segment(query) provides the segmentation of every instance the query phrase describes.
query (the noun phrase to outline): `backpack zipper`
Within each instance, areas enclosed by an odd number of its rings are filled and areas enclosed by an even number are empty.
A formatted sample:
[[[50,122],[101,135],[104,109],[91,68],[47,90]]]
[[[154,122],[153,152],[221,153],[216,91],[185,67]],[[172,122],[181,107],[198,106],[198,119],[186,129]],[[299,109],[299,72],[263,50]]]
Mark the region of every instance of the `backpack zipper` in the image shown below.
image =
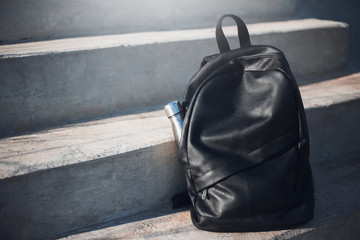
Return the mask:
[[[202,192],[202,194],[201,199],[204,200],[208,199],[208,188],[205,188]]]

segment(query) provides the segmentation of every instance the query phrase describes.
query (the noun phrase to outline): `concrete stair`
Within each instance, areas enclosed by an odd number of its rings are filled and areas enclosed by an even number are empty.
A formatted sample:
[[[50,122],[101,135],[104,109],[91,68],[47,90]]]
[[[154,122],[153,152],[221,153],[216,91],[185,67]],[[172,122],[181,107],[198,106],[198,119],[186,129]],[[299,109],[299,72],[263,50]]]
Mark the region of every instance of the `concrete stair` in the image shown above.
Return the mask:
[[[172,196],[186,189],[182,170],[177,161],[177,151],[172,136],[170,124],[162,110],[131,114],[71,125],[43,131],[0,139],[1,172],[0,187],[0,215],[0,239],[26,239],[47,238],[66,235],[102,224],[107,226],[115,221],[146,212],[157,215],[155,209],[170,209]],[[310,227],[316,229],[341,218],[358,210],[360,206],[356,200],[360,193],[357,183],[359,176],[359,166],[357,162],[360,155],[359,143],[360,129],[358,122],[360,118],[360,73],[307,85],[300,87],[303,98],[309,125],[311,148],[311,162],[314,168],[315,181],[318,185],[318,213],[321,217],[315,217],[316,226]],[[186,212],[167,216],[158,219],[151,219],[116,227],[114,233],[126,239],[129,234],[140,225],[157,227],[145,227],[144,233],[155,238],[174,239],[182,237],[181,233],[209,236],[192,227]],[[336,205],[336,209],[346,209],[346,211],[333,213],[326,194],[336,194],[335,202],[343,197],[346,205]],[[263,240],[286,232],[264,233]],[[323,190],[328,178],[338,184],[328,186]],[[348,199],[343,193],[352,194],[354,202],[347,203]],[[143,233],[135,231],[134,239],[142,239]],[[162,228],[162,223],[175,230],[168,232]],[[90,235],[85,235],[79,239],[97,238]],[[241,235],[226,234],[231,239]],[[302,234],[311,230],[307,229],[296,233]],[[323,212],[327,206],[330,215]],[[352,215],[358,223],[358,215]],[[179,217],[184,223],[178,225]],[[337,173],[337,165],[342,167]]]
[[[213,0],[187,0],[179,1],[157,0],[64,0],[60,1],[50,0],[27,1],[23,0],[2,0],[0,10],[0,43],[7,43],[65,38],[73,37],[123,33],[166,30],[200,28],[213,27],[213,21],[222,15],[229,12],[240,15],[248,22],[278,19],[295,15],[297,0],[254,0],[250,1],[244,0],[229,0],[225,1]]]
[[[165,212],[165,210],[154,212],[151,218],[143,214],[123,221],[101,226],[96,230],[72,235],[60,239],[65,240],[125,239],[138,240],[143,239],[170,240],[175,239],[202,240],[215,239],[240,240],[290,239],[303,240],[314,239],[318,240],[345,239],[354,240],[359,238],[360,234],[360,230],[358,227],[360,223],[360,204],[358,200],[360,193],[358,185],[360,167],[358,163],[359,158],[348,158],[337,159],[332,161],[328,161],[324,164],[319,164],[313,165],[313,171],[315,178],[315,188],[317,189],[315,193],[316,201],[315,216],[312,221],[295,229],[265,232],[231,233],[217,233],[202,231],[192,225],[189,211],[183,209],[178,212],[171,211]]]
[[[213,28],[202,29],[138,33],[66,39],[16,44],[0,45],[0,93],[1,97],[0,114],[0,136],[3,136],[33,129],[113,114],[125,109],[163,104],[175,98],[180,98],[189,80],[198,68],[202,57],[216,53],[217,49]],[[253,44],[264,44],[276,46],[284,51],[296,76],[335,71],[346,64],[348,47],[348,25],[344,23],[313,19],[250,24],[248,25]],[[226,27],[225,31],[229,37],[231,46],[238,44],[236,27]]]
[[[184,1],[148,0],[127,1],[123,0],[65,0],[61,1],[49,0],[28,1],[20,0],[5,0],[0,5],[0,227],[0,239],[168,239],[356,239],[360,234],[358,228],[360,220],[359,188],[360,128],[358,122],[360,118],[360,67],[346,67],[349,47],[349,27],[346,23],[308,18],[310,14],[303,14],[306,18],[297,17],[298,0],[231,0],[224,2],[209,0]],[[217,52],[213,26],[223,13],[233,13],[242,17],[248,25],[252,43],[272,45],[284,51],[297,78],[305,105],[311,140],[311,161],[316,189],[316,205],[314,221],[295,229],[260,233],[211,233],[198,230],[191,224],[188,210],[175,211],[171,209],[171,197],[185,190],[185,181],[182,169],[177,160],[177,149],[172,137],[171,126],[162,109],[163,105],[174,99],[180,99],[187,83],[198,68],[202,57]],[[236,28],[226,21],[225,32],[233,48],[237,47]]]

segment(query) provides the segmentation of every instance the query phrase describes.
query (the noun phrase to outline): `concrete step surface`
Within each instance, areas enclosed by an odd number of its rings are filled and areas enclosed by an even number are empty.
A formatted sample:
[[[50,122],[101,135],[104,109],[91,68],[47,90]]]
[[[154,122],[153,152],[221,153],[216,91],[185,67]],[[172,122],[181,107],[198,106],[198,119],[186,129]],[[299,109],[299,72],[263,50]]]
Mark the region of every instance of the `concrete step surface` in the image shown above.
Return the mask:
[[[0,4],[0,43],[41,40],[85,36],[150,31],[184,29],[212,27],[220,16],[226,13],[236,14],[244,18],[247,22],[259,20],[278,18],[295,15],[297,0],[254,0],[250,1],[244,0],[229,0],[225,1],[215,0],[187,0],[179,1],[157,0],[135,0],[131,1],[125,0],[64,0],[60,1],[52,0],[39,0],[35,1],[17,0],[2,0]]]
[[[217,233],[202,231],[193,226],[190,217],[190,212],[186,210],[178,212],[171,211],[164,213],[154,211],[152,217],[144,216],[138,216],[140,220],[135,218],[122,222],[113,222],[111,227],[105,225],[91,230],[61,238],[63,240],[123,239],[136,240],[144,239],[169,240],[176,239],[199,240],[217,239],[222,240],[269,240],[282,239],[311,240],[337,240],[341,239],[356,240],[360,237],[360,203],[358,200],[360,196],[360,189],[358,185],[360,177],[360,170],[359,158],[345,158],[329,161],[324,164],[318,164],[313,166],[313,171],[315,187],[315,211],[314,218],[308,223],[295,228],[287,230],[260,232],[232,233]]]
[[[192,75],[196,72],[203,57],[218,52],[213,28],[205,29],[140,33],[78,38],[5,45],[0,46],[0,93],[1,97],[0,112],[0,136],[3,136],[44,126],[48,126],[116,113],[125,109],[163,104],[175,98],[180,99],[186,86]],[[333,71],[345,65],[347,58],[348,34],[348,25],[344,23],[313,19],[296,20],[250,24],[248,26],[253,44],[273,45],[284,51],[296,76]],[[238,46],[236,26],[231,26],[224,29],[232,47]]]
[[[93,227],[97,224],[107,223],[153,209],[169,208],[171,197],[177,193],[185,191],[185,182],[182,170],[177,160],[177,148],[173,141],[170,123],[162,110],[131,114],[66,126],[48,130],[0,139],[0,239],[17,239],[50,238],[57,236],[64,236],[85,227]],[[329,166],[332,171],[341,175],[343,170],[331,167],[333,163],[348,166],[345,159],[358,159],[360,138],[359,114],[360,98],[360,73],[302,86],[301,89],[309,125],[311,149],[311,165]],[[346,179],[359,181],[357,176],[351,173]],[[351,160],[351,166],[356,170],[359,166],[358,162]],[[352,200],[345,195],[344,201]],[[348,204],[348,211],[352,210]]]

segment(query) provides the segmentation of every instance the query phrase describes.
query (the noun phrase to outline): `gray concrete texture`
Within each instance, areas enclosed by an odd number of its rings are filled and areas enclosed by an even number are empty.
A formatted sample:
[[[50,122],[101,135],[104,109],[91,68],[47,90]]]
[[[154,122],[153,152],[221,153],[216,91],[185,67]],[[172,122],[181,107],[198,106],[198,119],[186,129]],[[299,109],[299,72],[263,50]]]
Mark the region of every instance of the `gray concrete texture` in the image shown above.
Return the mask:
[[[196,71],[203,56],[218,52],[214,35],[214,29],[191,30],[130,34],[48,41],[0,46],[0,136],[8,135],[27,130],[116,113],[124,109],[162,104],[174,99],[180,99],[187,83]],[[348,25],[344,23],[312,19],[253,24],[248,25],[253,44],[261,44],[272,45],[284,51],[295,74],[300,75],[333,71],[344,65],[347,59]],[[237,40],[235,27],[224,27],[231,46],[236,46]]]
[[[356,0],[330,0],[332,1],[324,0],[303,0],[298,2],[298,14],[303,18],[315,17],[317,18],[345,22],[350,25],[350,56],[351,64],[354,64],[355,69],[359,70],[360,62],[360,1]]]
[[[176,158],[175,143],[168,143],[109,157],[63,167],[49,169],[13,178],[4,179],[0,183],[1,194],[0,227],[0,239],[27,239],[48,238],[63,232],[115,219],[123,216],[127,216],[164,205],[168,205],[171,197],[180,191],[184,191],[184,179]]]
[[[250,1],[244,0],[184,0],[180,1],[158,0],[64,0],[39,0],[35,1],[21,0],[1,0],[0,5],[0,43],[27,41],[62,38],[67,37],[112,34],[146,31],[184,29],[204,27],[211,27],[213,20],[218,18],[225,13],[238,14],[246,19],[262,19],[272,17],[281,17],[293,15],[296,9],[297,0],[254,0]]]
[[[99,120],[36,133],[0,139],[0,177],[0,239],[29,239],[41,237],[49,238],[82,228],[92,226],[149,210],[159,208],[169,209],[171,196],[185,190],[184,174],[177,160],[177,148],[172,140],[171,126],[163,111],[159,110],[154,112],[140,113]],[[321,216],[317,226],[333,218],[328,217],[329,211],[337,214],[350,213],[359,207],[358,197],[358,167],[360,128],[358,121],[360,114],[358,110],[360,105],[360,74],[354,74],[349,76],[300,87],[305,105],[311,139],[311,162],[313,166],[320,165],[326,179],[320,182],[315,178],[318,199],[325,208],[317,208],[317,216]],[[188,216],[182,215],[182,220],[185,227],[176,228],[180,234],[190,232],[199,235],[190,224]],[[162,226],[173,220],[169,219],[151,229],[156,231],[150,237],[172,236],[173,232],[162,232]],[[122,234],[129,233],[140,226],[135,224]],[[139,224],[146,226],[153,223],[149,222]],[[263,236],[274,236],[270,233]],[[315,177],[319,175],[315,169]]]
[[[276,231],[260,232],[232,233],[218,233],[202,231],[192,225],[189,211],[184,211],[175,213],[170,211],[167,215],[135,221],[123,224],[112,224],[114,226],[61,238],[61,240],[75,240],[115,239],[144,240],[142,239],[171,240],[183,239],[192,240],[206,240],[210,239],[229,240],[323,240],[357,240],[360,235],[360,203],[358,200],[360,196],[360,190],[358,186],[358,180],[360,177],[360,165],[358,164],[359,158],[346,158],[328,161],[324,164],[318,164],[313,166],[313,170],[316,190],[315,194],[316,204],[314,219],[308,223],[293,229]]]

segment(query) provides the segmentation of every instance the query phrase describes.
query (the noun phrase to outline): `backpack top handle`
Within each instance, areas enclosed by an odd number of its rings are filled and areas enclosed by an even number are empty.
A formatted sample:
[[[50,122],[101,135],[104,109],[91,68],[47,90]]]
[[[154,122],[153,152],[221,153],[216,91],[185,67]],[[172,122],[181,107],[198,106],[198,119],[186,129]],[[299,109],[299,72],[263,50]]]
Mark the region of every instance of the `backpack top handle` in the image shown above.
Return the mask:
[[[224,18],[229,17],[233,19],[236,22],[238,31],[238,36],[240,44],[240,47],[248,45],[251,45],[250,39],[247,27],[246,26],[242,19],[235,15],[231,14],[224,14],[218,21],[216,27],[216,40],[221,54],[225,52],[230,51],[230,47],[222,28],[222,22]]]

